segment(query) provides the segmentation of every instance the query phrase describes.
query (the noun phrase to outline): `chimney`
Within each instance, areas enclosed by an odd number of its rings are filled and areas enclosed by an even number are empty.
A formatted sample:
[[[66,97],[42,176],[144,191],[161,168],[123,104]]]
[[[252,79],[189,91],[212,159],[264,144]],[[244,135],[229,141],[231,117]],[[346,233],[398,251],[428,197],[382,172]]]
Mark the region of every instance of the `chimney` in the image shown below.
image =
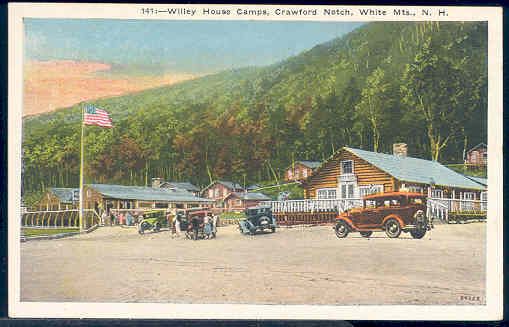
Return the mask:
[[[162,183],[162,178],[154,178],[150,179],[152,180],[152,187],[155,188],[160,188],[160,187]]]
[[[393,154],[397,156],[403,157],[407,157],[407,144],[405,143],[394,143],[393,146]]]

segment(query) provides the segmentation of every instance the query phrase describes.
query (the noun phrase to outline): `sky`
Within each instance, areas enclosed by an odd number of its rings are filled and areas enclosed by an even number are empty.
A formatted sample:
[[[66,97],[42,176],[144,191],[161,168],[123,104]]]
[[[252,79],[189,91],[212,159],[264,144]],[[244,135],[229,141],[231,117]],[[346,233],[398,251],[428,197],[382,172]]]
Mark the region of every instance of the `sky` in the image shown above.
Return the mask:
[[[260,66],[272,64],[311,48],[316,45],[344,35],[361,25],[361,23],[329,22],[226,21],[196,21],[123,20],[84,19],[25,19],[25,55],[27,60],[69,60],[98,62],[111,64],[113,68],[156,73],[172,72],[179,73],[206,74],[228,69],[249,66]]]

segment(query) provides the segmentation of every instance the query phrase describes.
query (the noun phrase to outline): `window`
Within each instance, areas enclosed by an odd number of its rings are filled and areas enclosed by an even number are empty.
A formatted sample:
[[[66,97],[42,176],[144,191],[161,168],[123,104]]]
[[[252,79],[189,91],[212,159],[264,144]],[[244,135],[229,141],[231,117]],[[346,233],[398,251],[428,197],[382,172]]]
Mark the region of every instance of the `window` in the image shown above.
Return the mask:
[[[345,161],[341,161],[341,174],[352,174],[353,172],[353,161],[351,160],[347,160]]]
[[[215,188],[217,189],[214,189],[214,197],[217,197],[215,198],[219,197],[219,189]]]
[[[354,185],[352,184],[348,184],[348,198],[353,198],[354,196]]]
[[[355,198],[357,194],[356,188],[358,187],[355,185],[357,184],[349,182],[351,183],[341,183],[340,190],[340,194],[342,199],[348,199]]]
[[[337,196],[336,189],[330,188],[328,189],[318,189],[317,192],[317,199],[336,199],[336,194]]]
[[[431,197],[434,198],[443,198],[443,190],[437,189],[433,189],[431,192]]]
[[[383,193],[383,185],[368,185],[366,186],[360,186],[359,189],[360,197],[363,197],[370,194],[381,193]]]
[[[481,197],[481,201],[487,201],[488,197],[487,195],[488,195],[487,191],[483,191],[485,192],[481,192],[480,199]]]
[[[423,190],[422,186],[410,185],[408,186],[407,187],[407,188],[409,192],[418,193],[422,193],[423,191]]]
[[[409,203],[412,204],[423,204],[423,199],[419,198],[409,198]]]
[[[463,195],[463,199],[470,200],[474,200],[475,198],[475,193],[473,192],[464,192]]]
[[[305,170],[303,170],[302,174],[304,178],[307,178],[308,174],[308,172],[305,168]]]

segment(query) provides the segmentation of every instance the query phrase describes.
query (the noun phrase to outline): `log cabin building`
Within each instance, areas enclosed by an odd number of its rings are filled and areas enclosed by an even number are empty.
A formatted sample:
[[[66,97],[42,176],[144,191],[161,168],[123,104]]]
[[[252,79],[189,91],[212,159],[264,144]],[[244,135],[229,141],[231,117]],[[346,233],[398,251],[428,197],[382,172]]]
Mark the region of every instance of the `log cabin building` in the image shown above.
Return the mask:
[[[314,170],[320,166],[320,161],[297,161],[285,171],[285,181],[302,181],[311,176]]]
[[[434,161],[408,157],[406,153],[406,144],[395,144],[393,148],[393,155],[345,147],[339,150],[321,165],[303,184],[305,198],[312,199],[349,199],[360,198],[369,194],[396,191],[404,191],[424,193],[433,198],[446,198],[470,200],[479,200],[486,195],[486,186],[454,171]]]

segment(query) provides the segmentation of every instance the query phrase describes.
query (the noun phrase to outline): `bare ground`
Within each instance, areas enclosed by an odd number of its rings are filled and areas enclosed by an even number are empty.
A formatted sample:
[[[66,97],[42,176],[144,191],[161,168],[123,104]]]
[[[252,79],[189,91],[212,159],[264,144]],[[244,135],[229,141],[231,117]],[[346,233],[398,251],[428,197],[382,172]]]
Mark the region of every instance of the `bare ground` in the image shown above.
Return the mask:
[[[172,238],[168,231],[139,236],[134,228],[103,227],[90,234],[63,239],[21,243],[21,301],[147,302],[204,303],[303,304],[485,304],[485,259],[486,227],[484,223],[472,223],[461,225],[439,225],[421,240],[413,240],[408,233],[397,239],[389,239],[382,233],[374,233],[370,239],[363,238],[357,233],[352,233],[345,239],[337,239],[330,226],[281,228],[274,234],[251,236],[240,235],[234,226],[219,228],[217,239],[197,241]]]

